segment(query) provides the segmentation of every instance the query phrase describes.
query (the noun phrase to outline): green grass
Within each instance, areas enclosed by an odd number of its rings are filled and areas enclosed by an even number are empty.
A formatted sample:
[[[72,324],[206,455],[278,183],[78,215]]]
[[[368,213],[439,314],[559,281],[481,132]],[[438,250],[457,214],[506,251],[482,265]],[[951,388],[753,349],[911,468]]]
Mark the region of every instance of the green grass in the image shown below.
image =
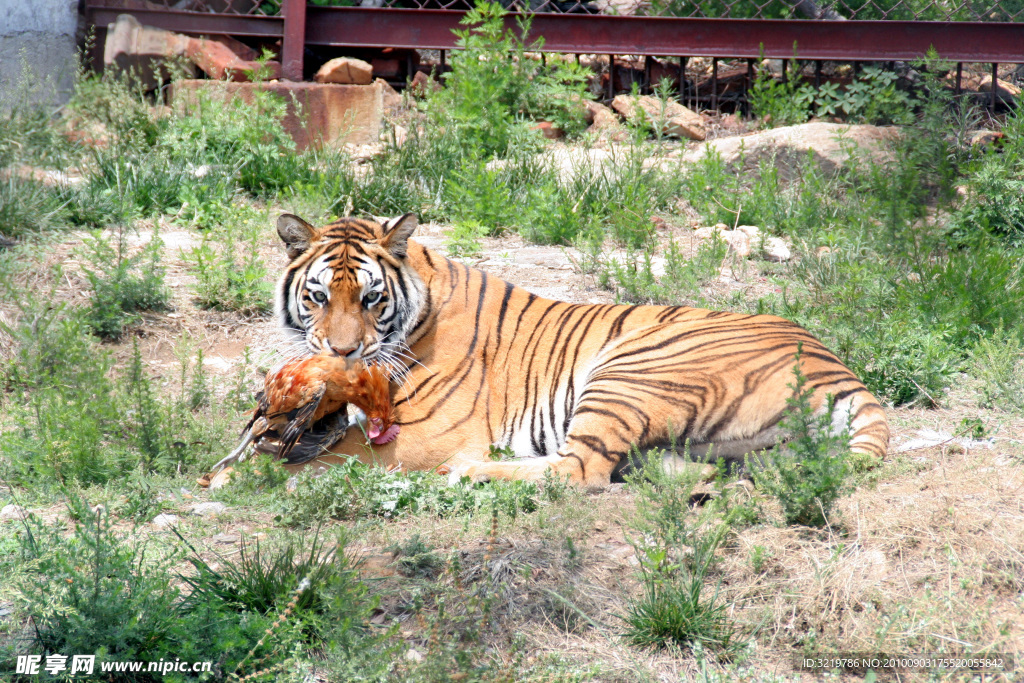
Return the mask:
[[[72,523],[32,521],[0,535],[0,595],[12,598],[37,650],[96,652],[111,659],[221,655],[218,677],[230,674],[283,612],[288,615],[239,672],[264,666],[325,669],[336,680],[508,680],[613,680],[622,673],[570,657],[539,656],[509,608],[536,577],[537,620],[580,638],[598,636],[618,647],[683,652],[705,665],[741,659],[745,640],[761,647],[764,636],[736,617],[722,573],[741,530],[764,521],[760,508],[726,495],[702,509],[691,509],[687,480],[649,472],[629,485],[640,512],[627,531],[637,550],[639,589],[621,603],[620,620],[593,617],[586,577],[604,551],[577,543],[579,523],[592,524],[591,500],[566,494],[561,482],[446,483],[432,473],[393,474],[351,461],[285,491],[286,470],[263,458],[240,465],[233,486],[214,495],[268,536],[220,556],[204,546],[214,523],[189,517],[179,525],[182,543],[145,525],[161,512],[180,513],[198,475],[230,448],[252,396],[244,371],[227,382],[206,375],[200,350],[178,342],[178,367],[157,374],[143,361],[145,338],[132,348],[112,341],[139,332],[144,312],[168,305],[158,233],[139,251],[126,246],[135,228],[194,231],[196,248],[184,253],[198,305],[247,316],[267,313],[272,277],[258,251],[273,240],[270,217],[283,206],[325,220],[344,215],[419,213],[422,220],[452,224],[448,248],[469,257],[485,236],[516,233],[535,243],[577,245],[597,282],[629,302],[710,305],[781,314],[808,326],[884,401],[896,405],[943,405],[967,371],[981,410],[998,410],[1008,421],[1021,412],[1024,255],[1020,179],[1024,166],[1024,121],[1011,113],[999,150],[969,149],[963,140],[975,117],[929,81],[906,103],[883,72],[868,72],[862,90],[826,91],[799,113],[774,84],[760,91],[783,117],[831,107],[863,120],[891,119],[897,107],[917,117],[893,147],[892,163],[853,158],[840,173],[825,175],[810,158],[789,178],[770,162],[743,176],[713,155],[688,168],[665,162],[663,142],[648,143],[640,131],[601,164],[574,150],[566,170],[557,167],[529,126],[542,117],[578,133],[579,78],[569,60],[506,60],[529,43],[496,29],[501,11],[491,6],[467,32],[444,91],[430,98],[402,146],[393,139],[362,165],[333,150],[297,153],[280,124],[285,102],[268,97],[249,104],[202,97],[190,109],[154,116],[150,100],[126,79],[82,77],[69,111],[75,128],[103,138],[99,147],[71,142],[64,134],[71,122],[20,107],[0,118],[0,167],[8,171],[0,181],[0,233],[23,243],[13,252],[1,253],[0,474],[18,501],[40,508],[69,497]],[[750,224],[790,241],[798,258],[784,265],[748,259],[741,265],[767,286],[723,300],[711,286],[730,257],[719,239],[685,251],[682,240],[654,231],[655,214],[674,225]],[[847,489],[841,463],[811,457],[836,450],[796,411],[798,467],[781,473],[774,491],[789,523],[813,524]],[[75,254],[88,294],[61,301],[66,274],[43,259],[64,229],[97,227]],[[397,576],[361,578],[344,548],[354,540],[389,548]],[[760,574],[780,565],[776,547],[763,540],[742,553],[742,565]],[[543,563],[523,561],[524,546],[504,547],[505,526],[535,535]],[[83,181],[53,188],[32,179],[31,169],[56,170],[77,166]],[[990,433],[992,419],[975,410],[960,426],[978,437]],[[911,629],[912,618],[888,604],[893,629]],[[786,645],[811,648],[816,637],[809,626]],[[78,498],[104,503],[111,516],[92,514]],[[878,480],[905,474],[906,462],[871,476]],[[501,534],[480,531],[492,514],[500,520]],[[295,590],[311,574],[312,589]]]

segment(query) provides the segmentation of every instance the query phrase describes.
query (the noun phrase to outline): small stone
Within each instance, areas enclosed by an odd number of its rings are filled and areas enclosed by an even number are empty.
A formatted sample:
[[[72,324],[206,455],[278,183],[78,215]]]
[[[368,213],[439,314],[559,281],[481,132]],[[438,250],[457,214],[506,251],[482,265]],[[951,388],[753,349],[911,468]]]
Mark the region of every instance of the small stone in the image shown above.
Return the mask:
[[[417,71],[410,83],[409,88],[413,95],[419,97],[423,97],[429,92],[440,90],[441,85],[435,80],[422,71]]]
[[[597,520],[594,524],[594,530],[599,531],[603,531],[607,529],[607,522],[603,520]]]
[[[533,126],[533,130],[538,130],[546,139],[557,139],[564,136],[564,131],[556,126],[552,123],[547,121],[543,121]]]
[[[394,142],[396,147],[401,147],[405,143],[408,138],[408,133],[407,129],[401,126],[395,125],[393,128]]]
[[[216,543],[227,544],[231,544],[239,542],[239,536],[234,534],[219,534],[214,536],[212,540]]]
[[[421,662],[424,658],[423,654],[418,651],[414,649],[410,648],[405,654],[405,660],[412,662]]]
[[[161,513],[152,520],[153,525],[159,528],[165,528],[177,523],[179,519],[176,515],[164,513]]]
[[[792,253],[788,245],[781,238],[775,237],[769,237],[764,241],[763,246],[765,256],[768,261],[779,262],[784,262],[792,259]]]
[[[756,239],[760,238],[761,234],[760,228],[757,226],[741,225],[736,228],[736,230],[745,234],[752,239]]]
[[[340,57],[330,60],[322,65],[315,75],[314,80],[319,83],[331,83],[344,84],[367,85],[373,81],[373,70],[371,65],[363,60],[347,57]]]
[[[227,508],[223,503],[217,502],[207,502],[195,504],[189,509],[193,515],[202,516],[209,516],[223,513]]]
[[[25,519],[28,515],[28,511],[24,507],[14,504],[9,504],[0,509],[0,520],[8,521],[11,520],[20,520]]]

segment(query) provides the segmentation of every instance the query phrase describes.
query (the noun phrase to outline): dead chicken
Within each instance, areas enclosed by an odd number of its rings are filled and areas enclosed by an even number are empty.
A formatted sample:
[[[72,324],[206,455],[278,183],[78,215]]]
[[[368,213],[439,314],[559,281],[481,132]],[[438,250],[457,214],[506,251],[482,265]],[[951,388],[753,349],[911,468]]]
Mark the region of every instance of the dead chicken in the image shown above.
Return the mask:
[[[257,394],[257,407],[245,428],[242,442],[234,451],[215,465],[214,472],[241,459],[248,445],[264,438],[275,438],[281,443],[277,449],[264,449],[289,462],[305,462],[318,454],[319,448],[304,448],[305,456],[299,460],[289,460],[289,455],[302,435],[324,417],[337,413],[348,403],[352,403],[366,414],[366,435],[371,443],[379,445],[391,442],[399,432],[399,426],[395,424],[388,377],[377,367],[331,355],[318,355],[289,361],[267,374],[263,390]],[[326,434],[331,436],[343,434],[348,421],[341,415],[341,429],[328,429]],[[330,446],[333,441],[321,436],[323,446]]]

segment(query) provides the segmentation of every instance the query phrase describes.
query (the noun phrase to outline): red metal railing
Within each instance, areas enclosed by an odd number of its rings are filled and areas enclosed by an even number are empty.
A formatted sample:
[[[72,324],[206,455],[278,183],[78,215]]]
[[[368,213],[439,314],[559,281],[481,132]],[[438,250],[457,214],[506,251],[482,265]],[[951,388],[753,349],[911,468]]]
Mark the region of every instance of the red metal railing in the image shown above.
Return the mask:
[[[633,12],[629,17],[595,13],[592,2],[541,0],[504,0],[503,4],[522,3],[536,10],[533,14],[532,34],[544,36],[544,51],[620,55],[678,56],[681,70],[687,57],[789,59],[797,52],[800,60],[873,61],[909,61],[921,57],[932,47],[947,61],[990,64],[994,74],[998,63],[1024,63],[1024,22],[1024,6],[981,0],[843,0],[820,5],[813,0],[635,0],[604,0],[608,5]],[[279,42],[284,78],[301,81],[305,46],[333,46],[359,48],[453,49],[456,41],[452,31],[464,15],[467,0],[403,0],[415,8],[307,6],[306,0],[191,0],[171,6],[172,0],[86,0],[86,19],[100,31],[120,13],[131,13],[143,24],[190,34],[226,34]],[[834,17],[833,21],[766,18],[782,14],[793,15],[798,9],[805,15]],[[943,20],[892,20],[900,18],[939,18]],[[732,18],[706,18],[713,13]],[[847,16],[872,18],[846,20]]]

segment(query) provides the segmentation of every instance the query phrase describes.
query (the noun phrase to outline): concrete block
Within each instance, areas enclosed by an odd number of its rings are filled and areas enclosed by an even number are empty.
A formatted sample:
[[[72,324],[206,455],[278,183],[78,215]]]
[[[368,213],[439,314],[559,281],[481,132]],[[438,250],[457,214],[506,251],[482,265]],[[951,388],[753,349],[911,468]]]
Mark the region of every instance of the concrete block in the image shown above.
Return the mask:
[[[379,142],[382,114],[382,91],[378,84],[360,85],[326,84],[298,82],[241,83],[204,80],[183,80],[173,84],[172,101],[174,108],[194,106],[199,92],[207,92],[217,96],[229,98],[238,97],[249,103],[255,91],[267,91],[283,97],[288,103],[288,112],[283,123],[285,129],[295,141],[300,152],[308,148],[337,147],[346,144],[373,144]]]

